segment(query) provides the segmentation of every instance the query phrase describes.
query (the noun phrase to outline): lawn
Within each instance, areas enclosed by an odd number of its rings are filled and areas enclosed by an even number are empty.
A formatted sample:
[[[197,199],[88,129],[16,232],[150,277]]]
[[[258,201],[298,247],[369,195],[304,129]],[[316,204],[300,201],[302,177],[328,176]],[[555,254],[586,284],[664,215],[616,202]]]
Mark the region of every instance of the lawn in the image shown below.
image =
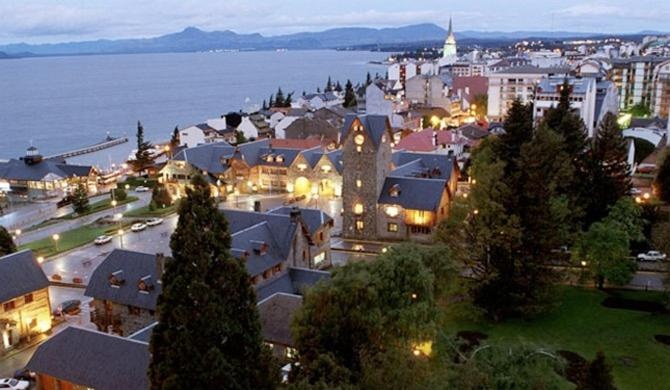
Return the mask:
[[[591,361],[599,350],[603,350],[613,369],[616,385],[621,389],[670,389],[670,347],[654,341],[654,334],[670,334],[670,314],[653,314],[636,311],[606,308],[600,304],[608,295],[601,291],[564,287],[561,291],[561,305],[554,310],[531,321],[519,320],[510,320],[500,324],[484,323],[476,323],[458,320],[446,320],[444,327],[450,333],[465,330],[476,330],[487,334],[490,342],[521,341],[558,350],[569,350],[578,353]],[[662,297],[660,293],[626,292],[622,294],[625,298],[641,300],[658,300]]]
[[[118,188],[125,188],[126,184],[131,188],[136,188],[134,187],[142,186],[150,188],[154,188],[158,184],[158,180],[155,178],[132,177],[128,177],[125,181],[117,184]]]
[[[64,232],[59,234],[58,247],[57,249],[53,239],[49,237],[22,245],[19,249],[32,249],[36,256],[50,257],[55,255],[93,242],[96,237],[105,234],[115,234],[118,229],[118,225],[101,225],[97,223],[87,225]]]
[[[149,217],[164,217],[177,211],[177,203],[164,208],[156,208],[152,211],[148,205],[143,207],[137,208],[124,213],[124,217],[128,218]]]
[[[70,220],[74,219],[95,213],[105,210],[114,208],[111,203],[113,199],[109,198],[111,199],[106,199],[89,204],[89,210],[83,214],[71,213],[63,216],[57,219],[66,220]],[[127,196],[127,198],[121,201],[117,201],[117,207],[133,202],[138,200],[138,198],[133,196]]]

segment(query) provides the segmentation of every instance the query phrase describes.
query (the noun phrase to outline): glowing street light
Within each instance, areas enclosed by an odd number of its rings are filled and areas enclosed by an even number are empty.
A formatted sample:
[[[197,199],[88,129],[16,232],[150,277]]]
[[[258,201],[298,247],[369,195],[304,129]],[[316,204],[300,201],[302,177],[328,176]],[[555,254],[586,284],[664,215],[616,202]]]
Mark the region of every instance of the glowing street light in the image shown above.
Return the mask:
[[[44,257],[42,256],[38,256],[37,259],[36,259],[39,264],[42,264],[44,261]]]
[[[59,234],[54,234],[53,233],[52,238],[55,244],[56,251],[59,251],[58,242],[60,238]]]
[[[118,231],[120,246],[121,249],[123,249],[123,236],[124,232],[123,229],[119,229]]]

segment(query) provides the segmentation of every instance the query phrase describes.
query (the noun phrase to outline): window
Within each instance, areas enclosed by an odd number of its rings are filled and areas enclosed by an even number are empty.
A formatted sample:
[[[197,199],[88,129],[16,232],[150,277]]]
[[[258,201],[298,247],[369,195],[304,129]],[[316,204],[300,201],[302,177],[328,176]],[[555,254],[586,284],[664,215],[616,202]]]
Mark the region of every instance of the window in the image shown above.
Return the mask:
[[[385,211],[386,215],[393,218],[398,216],[399,214],[399,210],[397,206],[389,206],[385,208]]]
[[[361,215],[359,214],[363,214],[363,209],[364,211],[363,205],[360,203],[356,203],[354,206],[354,214]]]
[[[24,296],[24,303],[27,304],[32,303],[34,299],[33,294],[28,294]]]
[[[38,324],[36,318],[34,318],[30,321],[29,326],[29,328],[32,329],[36,328]]]
[[[361,188],[362,186],[362,181],[359,179],[357,179],[356,182],[356,186],[357,188]]]
[[[3,307],[5,312],[7,312],[15,309],[15,303],[14,301],[11,301],[4,303]]]
[[[398,232],[398,224],[396,223],[388,223],[387,228],[388,232]]]
[[[431,234],[431,229],[430,227],[416,226],[412,226],[411,229],[411,233],[414,234]]]
[[[356,220],[355,225],[356,223],[356,230],[361,231],[364,229],[364,223],[363,221],[359,219],[360,220]]]
[[[324,241],[324,233],[322,230],[320,233],[319,231],[318,238],[319,236],[319,241],[322,242]]]
[[[327,174],[328,173],[331,171],[331,166],[329,165],[323,165],[321,168],[323,172]]]
[[[322,263],[325,259],[325,252],[322,252],[313,258],[313,259],[314,266],[317,266]]]
[[[293,348],[289,347],[287,347],[285,353],[286,357],[290,359],[295,357],[297,353],[297,350]]]

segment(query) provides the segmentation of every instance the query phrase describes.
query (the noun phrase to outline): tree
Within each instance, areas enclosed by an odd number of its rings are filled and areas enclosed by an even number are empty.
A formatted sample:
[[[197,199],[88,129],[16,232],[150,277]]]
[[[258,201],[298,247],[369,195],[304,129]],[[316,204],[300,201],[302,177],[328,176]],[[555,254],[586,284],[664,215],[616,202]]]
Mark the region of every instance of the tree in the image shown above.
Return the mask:
[[[111,198],[115,200],[120,202],[123,201],[127,199],[127,194],[126,190],[122,187],[118,187],[113,189],[110,191]]]
[[[136,171],[140,172],[153,163],[154,158],[152,156],[150,152],[152,146],[150,142],[144,140],[144,132],[143,127],[140,121],[138,120],[136,137],[137,141],[137,150],[135,154],[135,160],[132,161],[134,167]]]
[[[332,81],[330,76],[328,76],[328,78],[324,91],[327,92],[331,92],[333,90],[333,86]]]
[[[285,103],[285,99],[284,94],[281,88],[282,87],[279,87],[276,93],[274,103],[274,107],[284,107]]]
[[[338,92],[342,92],[343,90],[343,89],[339,81],[337,81],[334,88],[334,91]]]
[[[587,365],[588,367],[583,378],[577,385],[576,390],[616,390],[616,386],[614,384],[614,380],[611,371],[611,366],[606,361],[604,353],[602,351],[598,351],[595,359]]]
[[[16,252],[17,248],[14,242],[12,235],[6,230],[4,226],[0,226],[0,257]]]
[[[488,98],[488,94],[478,94],[474,96],[471,107],[475,116],[477,120],[485,119],[487,114]]]
[[[664,155],[661,160],[654,182],[654,188],[657,195],[659,199],[666,203],[670,203],[670,148],[666,148]]]
[[[291,107],[292,101],[293,92],[292,92],[287,95],[287,96],[284,103],[284,107]]]
[[[152,195],[152,207],[163,208],[172,205],[172,198],[167,188],[162,184],[158,184],[153,188]]]
[[[74,211],[78,214],[82,214],[86,212],[90,209],[88,196],[88,192],[85,183],[79,183],[76,188],[73,194],[72,205]]]
[[[434,324],[436,313],[434,302],[435,280],[430,268],[424,264],[424,258],[431,255],[418,255],[412,250],[406,248],[401,250],[392,249],[382,255],[373,263],[351,263],[335,271],[331,279],[315,286],[306,293],[302,307],[294,317],[293,332],[300,358],[300,372],[297,379],[313,384],[321,382],[333,386],[345,383],[358,384],[364,373],[365,360],[372,359],[391,348],[399,348],[411,354],[413,345],[433,338],[435,330]],[[340,372],[334,379],[328,372]]]
[[[585,227],[605,217],[612,206],[621,198],[629,194],[631,186],[629,175],[628,154],[627,142],[623,137],[614,114],[608,113],[600,125],[591,150],[587,157],[586,179],[589,183],[590,197],[585,197]]]
[[[167,262],[165,272],[162,278],[162,293],[158,301],[159,322],[154,329],[150,344],[151,360],[149,374],[152,389],[207,388],[271,389],[277,386],[277,371],[273,364],[269,351],[263,345],[254,292],[243,264],[230,255],[231,240],[227,222],[210,195],[209,185],[202,176],[196,176],[186,190],[186,198],[180,203],[178,224],[170,243],[173,259]]]
[[[531,105],[523,105],[519,99],[515,99],[512,104],[503,123],[505,133],[500,136],[500,141],[494,145],[496,155],[505,163],[505,172],[507,175],[519,169],[516,164],[521,151],[522,145],[532,140],[533,134],[533,114]]]
[[[268,103],[269,108],[275,107],[275,102],[273,93],[272,95],[271,93]]]
[[[347,80],[347,82],[345,86],[345,93],[344,100],[343,104],[345,108],[351,108],[356,106],[357,104],[355,93],[353,86],[350,80]]]
[[[268,108],[267,101],[264,99],[262,102],[262,109],[263,111],[268,110],[269,106]]]
[[[370,72],[367,72],[366,76],[366,80],[365,85],[366,87],[370,85],[373,81]]]
[[[645,104],[641,102],[630,107],[627,111],[627,112],[631,114],[632,117],[639,118],[645,118],[650,116],[651,115],[651,111],[648,105]]]
[[[598,288],[602,290],[605,282],[620,286],[628,283],[632,278],[636,269],[636,264],[627,259],[629,252],[629,238],[627,233],[619,224],[612,222],[595,222],[582,237],[574,251],[575,258],[587,267]]]
[[[178,126],[175,126],[170,141],[170,146],[173,151],[176,148],[180,145],[180,137],[179,130]]]
[[[235,134],[236,141],[236,145],[239,145],[248,142],[247,138],[246,137],[242,131],[236,131]]]

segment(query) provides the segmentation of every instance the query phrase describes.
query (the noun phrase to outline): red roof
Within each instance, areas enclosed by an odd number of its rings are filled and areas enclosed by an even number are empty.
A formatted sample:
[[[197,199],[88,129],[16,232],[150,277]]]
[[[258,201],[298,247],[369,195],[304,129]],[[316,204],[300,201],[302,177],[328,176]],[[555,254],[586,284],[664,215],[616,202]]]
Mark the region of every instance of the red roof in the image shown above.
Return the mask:
[[[461,76],[453,77],[453,84],[452,88],[455,93],[460,89],[462,90],[463,98],[468,101],[470,101],[470,98],[480,94],[485,95],[488,93],[488,78],[481,76],[473,76],[465,77]],[[469,93],[466,95],[466,87],[470,88],[469,89]]]
[[[436,133],[438,145],[452,144],[472,144],[469,140],[462,137],[452,130],[444,130],[436,131],[431,128],[427,128],[418,132],[414,132],[402,138],[396,146],[396,149],[402,149],[410,151],[425,152],[434,151],[436,148],[433,143],[433,138]]]

